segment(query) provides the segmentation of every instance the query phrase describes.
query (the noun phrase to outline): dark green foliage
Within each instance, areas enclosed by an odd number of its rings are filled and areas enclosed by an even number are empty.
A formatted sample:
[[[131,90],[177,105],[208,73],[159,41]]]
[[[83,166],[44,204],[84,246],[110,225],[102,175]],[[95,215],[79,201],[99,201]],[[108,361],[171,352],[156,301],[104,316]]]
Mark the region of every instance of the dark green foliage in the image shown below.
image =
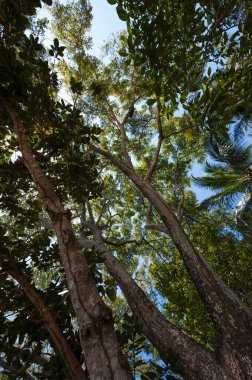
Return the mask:
[[[236,123],[235,132],[239,138],[249,131],[251,118],[251,43],[250,2],[202,1],[197,7],[192,1],[107,0],[116,6],[120,19],[127,22],[128,34],[123,34],[118,49],[114,40],[104,48],[111,54],[109,63],[105,64],[87,53],[91,38],[86,33],[91,28],[91,7],[88,1],[54,2],[52,10],[55,36],[47,49],[41,42],[40,33],[47,26],[45,21],[36,21],[33,17],[42,3],[38,0],[0,0],[0,95],[11,102],[27,132],[35,157],[70,215],[75,234],[83,233],[87,239],[93,239],[92,233],[82,225],[82,206],[89,199],[107,245],[165,315],[188,335],[207,347],[214,348],[216,341],[211,321],[170,238],[146,227],[147,212],[153,224],[161,224],[160,216],[148,207],[148,203],[123,174],[88,149],[88,143],[92,142],[111,153],[124,163],[117,120],[121,120],[129,109],[130,116],[125,124],[126,144],[135,166],[136,173],[144,178],[155,155],[159,121],[162,125],[162,147],[151,182],[153,186],[169,204],[197,249],[245,303],[250,304],[251,266],[248,259],[251,247],[248,230],[251,207],[251,158],[249,145],[227,141],[230,124]],[[0,238],[1,290],[0,313],[0,354],[13,367],[8,376],[14,379],[19,369],[42,379],[66,379],[64,366],[40,317],[19,286],[8,274],[12,265],[16,265],[42,297],[81,364],[83,360],[76,323],[52,227],[20,155],[18,142],[11,122],[1,107],[0,112],[0,203],[1,215]],[[144,335],[135,315],[128,311],[115,281],[104,268],[104,261],[93,247],[83,251],[101,296],[113,306],[119,344],[128,357],[135,375],[145,380],[180,378],[172,372],[175,359],[171,351],[169,364],[164,364]],[[209,163],[207,169],[208,177],[197,179],[199,183],[221,192],[206,202],[217,202],[215,211],[198,208],[195,194],[190,189],[190,171],[195,160],[203,161],[210,137],[213,143],[207,152],[218,164]],[[235,215],[232,209],[223,209],[237,193],[243,193],[244,207]],[[70,103],[59,98],[62,81],[69,91]],[[36,363],[36,357],[47,359],[41,364]],[[133,107],[131,101],[140,99]]]

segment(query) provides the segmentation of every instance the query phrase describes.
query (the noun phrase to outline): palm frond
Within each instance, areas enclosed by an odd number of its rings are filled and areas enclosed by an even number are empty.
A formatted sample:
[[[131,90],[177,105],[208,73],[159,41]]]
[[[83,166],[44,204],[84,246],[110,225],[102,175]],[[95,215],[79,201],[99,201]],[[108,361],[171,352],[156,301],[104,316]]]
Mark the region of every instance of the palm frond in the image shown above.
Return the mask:
[[[212,141],[210,145],[207,150],[210,157],[214,160],[220,163],[225,164],[233,168],[234,170],[243,171],[250,167],[252,164],[252,160],[251,145],[252,144],[248,145],[244,142],[240,141],[233,142],[229,141],[224,141],[220,142]]]
[[[224,168],[220,168],[213,165],[208,164],[206,172],[210,175],[202,177],[192,177],[194,182],[197,186],[207,188],[211,190],[215,190],[226,189],[232,191],[239,188],[239,189],[244,188],[244,189],[248,187],[250,183],[250,178],[240,173],[235,172],[230,169],[228,170]]]
[[[208,153],[211,159],[215,160],[215,163],[206,162],[205,169],[206,176],[202,177],[193,177],[193,180],[196,185],[202,187],[207,188],[216,192],[216,194],[203,201],[200,206],[204,208],[213,208],[222,205],[229,208],[233,207],[241,194],[252,194],[252,169],[251,171],[252,162],[251,145],[247,145],[240,140],[234,142],[229,139],[212,140],[208,149]]]
[[[241,119],[235,124],[233,134],[236,141],[244,138],[245,133],[252,127],[252,110],[250,109],[248,110],[247,110],[241,114],[238,114],[238,118]]]
[[[218,207],[219,206],[224,206],[224,207],[229,209],[235,207],[236,204],[238,199],[238,194],[236,191],[230,192],[222,191],[206,199],[200,203],[199,207],[202,209],[213,209]]]

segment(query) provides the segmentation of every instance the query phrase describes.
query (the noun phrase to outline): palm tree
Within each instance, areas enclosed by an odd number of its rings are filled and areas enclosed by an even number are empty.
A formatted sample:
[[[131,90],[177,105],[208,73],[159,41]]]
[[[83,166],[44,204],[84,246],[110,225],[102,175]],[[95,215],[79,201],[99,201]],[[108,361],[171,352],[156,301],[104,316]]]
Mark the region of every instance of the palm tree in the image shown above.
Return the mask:
[[[223,140],[218,143],[213,140],[207,151],[211,159],[217,163],[211,163],[207,162],[205,168],[206,176],[193,178],[195,183],[199,186],[208,188],[218,193],[201,202],[201,207],[212,208],[220,204],[221,204],[228,208],[232,208],[236,206],[236,212],[237,216],[242,215],[245,211],[252,210],[252,162],[251,145],[246,145],[240,141],[234,142],[230,140],[226,141]],[[240,196],[240,200],[237,206],[237,203]]]

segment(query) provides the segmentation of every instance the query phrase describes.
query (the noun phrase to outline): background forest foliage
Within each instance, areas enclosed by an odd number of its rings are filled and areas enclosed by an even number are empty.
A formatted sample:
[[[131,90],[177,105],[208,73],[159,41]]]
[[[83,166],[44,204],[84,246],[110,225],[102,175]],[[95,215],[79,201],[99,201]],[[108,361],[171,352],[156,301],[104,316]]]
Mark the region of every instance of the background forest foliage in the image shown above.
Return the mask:
[[[34,158],[50,182],[58,201],[64,205],[64,219],[70,220],[100,298],[112,309],[117,341],[128,362],[135,380],[197,378],[185,369],[173,346],[164,354],[152,341],[146,327],[124,292],[123,278],[113,272],[109,263],[112,256],[120,262],[164,317],[187,336],[211,352],[221,347],[223,335],[204,298],[181,255],[179,246],[172,236],[168,236],[162,215],[143,188],[154,189],[188,236],[193,246],[244,304],[251,308],[251,263],[252,159],[251,155],[252,77],[251,43],[252,5],[250,1],[171,1],[107,0],[111,4],[116,4],[118,17],[126,23],[128,31],[113,37],[104,45],[102,57],[93,57],[90,52],[92,42],[89,34],[92,21],[92,9],[88,0],[60,1],[42,0],[0,0],[0,205],[1,209],[0,236],[1,293],[0,308],[0,366],[3,379],[52,379],[79,378],[71,374],[51,332],[58,328],[63,340],[81,367],[84,375],[94,379],[81,342],[80,323],[71,299],[65,267],[60,258],[61,246],[55,227],[58,221],[42,193],[38,177],[32,172],[22,151],[22,138],[14,127],[18,117],[25,127]],[[199,203],[194,184],[212,189],[214,196]],[[192,169],[197,162],[206,166],[201,178],[192,178]],[[51,13],[48,21],[36,13],[41,6]],[[48,45],[48,32],[52,40]]]

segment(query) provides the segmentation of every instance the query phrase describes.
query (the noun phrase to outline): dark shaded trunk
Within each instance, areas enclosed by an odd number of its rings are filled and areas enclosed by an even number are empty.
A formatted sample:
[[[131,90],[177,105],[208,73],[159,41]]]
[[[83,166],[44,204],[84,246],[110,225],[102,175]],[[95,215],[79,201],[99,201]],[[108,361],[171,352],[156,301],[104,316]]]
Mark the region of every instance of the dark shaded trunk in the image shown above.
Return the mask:
[[[225,379],[225,372],[218,361],[215,353],[210,351],[187,336],[175,326],[167,320],[164,317],[128,273],[118,259],[114,257],[103,242],[102,233],[100,229],[92,223],[87,223],[94,236],[95,248],[101,254],[104,259],[104,263],[110,274],[117,282],[125,296],[131,309],[136,315],[143,328],[143,332],[157,350],[164,361],[168,363],[172,361],[176,368],[183,373],[188,380],[191,379],[203,380],[208,379]]]
[[[218,361],[225,372],[226,379],[239,380],[252,379],[252,313],[239,299],[233,292],[221,279],[213,270],[203,257],[197,252],[177,218],[167,203],[149,183],[138,176],[132,168],[122,163],[113,155],[89,143],[90,148],[108,159],[132,181],[144,196],[156,210],[160,216],[168,233],[172,239],[180,254],[188,273],[196,288],[214,324],[215,329],[219,346],[217,353]]]
[[[49,308],[45,304],[42,298],[36,290],[32,287],[30,283],[24,275],[16,268],[8,269],[8,273],[18,282],[26,296],[35,307],[38,311],[42,318],[45,327],[49,333],[56,348],[61,356],[66,367],[69,379],[75,380],[78,379],[83,380],[87,380],[86,376],[82,369],[80,364],[73,352],[71,348],[66,341],[55,320]]]
[[[90,271],[84,255],[74,234],[68,214],[64,209],[50,182],[35,159],[23,125],[18,116],[13,105],[7,100],[2,97],[0,97],[2,103],[14,125],[21,149],[24,164],[26,167],[36,186],[43,204],[51,219],[54,230],[56,234],[60,250],[61,258],[65,272],[73,308],[75,312],[79,328],[80,335],[80,339],[89,374],[91,380],[109,380],[113,379],[118,380],[125,380],[132,379],[128,364],[118,345],[113,324],[113,317],[111,311],[102,300],[99,294],[94,280]]]
[[[220,363],[226,368],[226,373],[229,379],[249,379],[252,375],[252,316],[251,312],[213,270],[203,257],[197,252],[175,215],[161,196],[152,188],[150,184],[143,183],[138,177],[131,175],[131,179],[142,193],[149,201],[159,214],[167,230],[178,250],[191,279],[195,285],[200,295],[202,300],[212,319],[216,330],[218,341],[220,345],[218,354]]]

